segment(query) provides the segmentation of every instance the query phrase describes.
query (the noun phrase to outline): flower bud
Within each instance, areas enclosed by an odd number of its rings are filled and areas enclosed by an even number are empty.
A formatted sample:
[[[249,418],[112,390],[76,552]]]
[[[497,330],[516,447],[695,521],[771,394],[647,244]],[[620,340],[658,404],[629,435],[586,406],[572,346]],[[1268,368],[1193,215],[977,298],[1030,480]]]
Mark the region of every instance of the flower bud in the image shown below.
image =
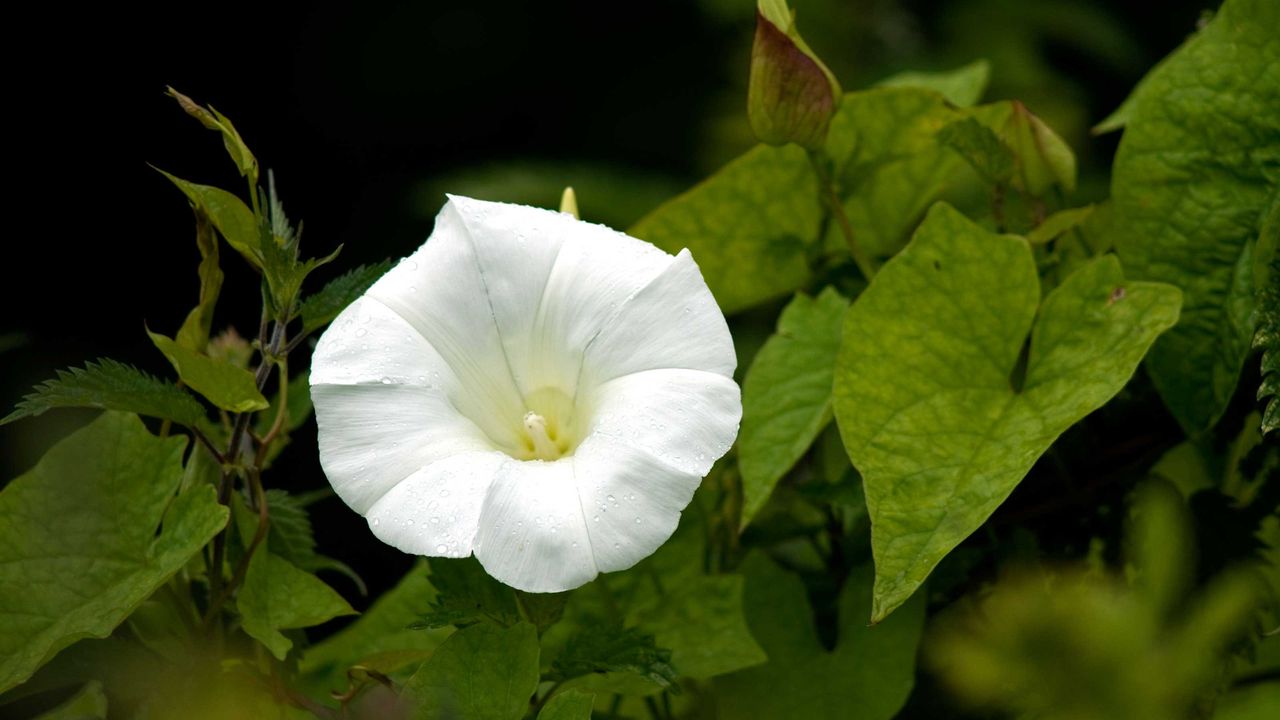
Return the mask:
[[[803,40],[795,28],[794,15],[783,0],[759,0],[757,11],[757,28],[752,51],[748,99],[748,115],[753,131],[762,142],[773,145],[782,145],[793,142],[810,150],[818,150],[824,145],[830,121],[836,111],[842,91],[835,77]]]
[[[1069,146],[1046,124],[1030,112],[1021,102],[1013,101],[1011,114],[1005,128],[1004,138],[1018,159],[1019,179],[1023,188],[1033,196],[1041,197],[1055,184],[1067,192],[1074,192],[1076,177],[1076,163],[1074,155]]]

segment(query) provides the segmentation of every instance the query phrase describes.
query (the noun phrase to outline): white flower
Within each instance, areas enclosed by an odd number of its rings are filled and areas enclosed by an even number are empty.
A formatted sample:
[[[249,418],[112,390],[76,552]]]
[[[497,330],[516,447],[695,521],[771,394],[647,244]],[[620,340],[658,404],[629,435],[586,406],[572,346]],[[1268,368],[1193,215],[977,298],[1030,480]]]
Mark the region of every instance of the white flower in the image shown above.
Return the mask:
[[[702,478],[733,443],[741,415],[740,390],[731,377],[737,361],[726,322],[687,249],[674,257],[649,244],[563,213],[451,196],[426,243],[382,278],[334,321],[317,345],[310,376],[322,465],[338,496],[367,519],[376,537],[410,554],[450,557],[476,556],[494,578],[524,591],[557,592],[580,586],[600,573],[626,569],[653,552],[669,537]]]

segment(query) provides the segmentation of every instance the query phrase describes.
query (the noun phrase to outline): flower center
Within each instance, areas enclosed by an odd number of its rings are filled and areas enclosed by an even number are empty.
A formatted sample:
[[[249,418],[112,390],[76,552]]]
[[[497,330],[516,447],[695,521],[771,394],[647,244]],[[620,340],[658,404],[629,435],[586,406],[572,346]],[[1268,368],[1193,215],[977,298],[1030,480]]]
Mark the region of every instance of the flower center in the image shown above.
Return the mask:
[[[524,402],[526,411],[521,419],[520,442],[521,446],[513,456],[522,460],[536,460],[553,461],[572,454],[578,443],[576,409],[572,400],[567,394],[557,388],[543,388],[526,396]]]

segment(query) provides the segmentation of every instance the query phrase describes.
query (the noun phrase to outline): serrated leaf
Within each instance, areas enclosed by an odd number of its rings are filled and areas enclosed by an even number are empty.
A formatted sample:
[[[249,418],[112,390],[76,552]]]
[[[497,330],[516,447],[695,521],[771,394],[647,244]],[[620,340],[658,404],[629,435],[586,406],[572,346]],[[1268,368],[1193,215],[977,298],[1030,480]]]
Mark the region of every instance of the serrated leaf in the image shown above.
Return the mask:
[[[263,262],[260,249],[258,224],[252,211],[238,196],[219,188],[190,182],[156,169],[184,193],[193,207],[207,216],[230,246],[238,252],[256,268],[262,268]]]
[[[741,524],[744,528],[767,500],[774,486],[804,454],[831,419],[831,391],[843,317],[849,302],[833,289],[828,287],[816,299],[799,293],[781,313],[776,332],[760,350],[745,377],[743,391],[743,415],[739,446],[739,469],[742,476],[744,499]]]
[[[233,412],[246,412],[264,409],[270,404],[257,388],[256,381],[252,373],[225,362],[220,362],[183,346],[163,335],[147,330],[152,342],[167,358],[183,382],[218,407]]]
[[[57,377],[39,385],[19,403],[14,411],[0,421],[1,425],[26,417],[39,415],[50,409],[64,407],[83,407],[130,412],[146,416],[167,419],[189,427],[200,425],[205,421],[205,411],[196,399],[173,383],[155,377],[117,361],[104,358],[86,363],[85,367],[57,371]]]
[[[302,334],[309,334],[331,322],[348,305],[367,291],[370,286],[390,269],[391,263],[388,259],[371,265],[362,265],[332,280],[316,293],[308,296],[301,302],[299,314],[302,318]]]
[[[1153,71],[1134,95],[1132,112],[1115,159],[1112,186],[1115,210],[1123,228],[1116,248],[1133,277],[1174,283],[1184,290],[1185,304],[1180,324],[1156,343],[1145,366],[1170,411],[1189,433],[1199,433],[1214,424],[1224,411],[1235,390],[1253,333],[1249,318],[1254,305],[1250,257],[1263,212],[1280,171],[1280,82],[1275,81],[1280,55],[1273,28],[1280,27],[1280,6],[1269,0],[1228,0],[1206,28]]]
[[[629,229],[628,233],[674,254],[688,247],[721,308],[727,315],[793,292],[806,284],[811,275],[805,255],[807,247],[818,238],[822,217],[816,178],[805,152],[797,146],[775,148],[761,145],[747,152],[690,190],[656,208]]]
[[[616,625],[584,628],[570,638],[561,654],[553,662],[547,679],[563,680],[603,673],[630,673],[673,692],[679,692],[679,686],[675,684],[679,674],[671,663],[671,650],[657,646],[653,636],[634,628],[625,628]]]
[[[1257,401],[1265,403],[1261,421],[1261,432],[1268,435],[1280,428],[1280,185],[1274,191],[1267,215],[1263,222],[1255,252],[1253,278],[1256,296],[1256,305],[1252,321],[1255,330],[1252,347],[1261,351],[1261,380],[1256,396]]]
[[[263,543],[250,559],[244,581],[235,600],[245,632],[266,646],[278,660],[283,660],[294,643],[279,631],[318,625],[336,617],[355,613],[346,600],[316,576],[301,569],[269,550],[269,543]]]
[[[426,658],[453,632],[452,628],[436,630],[417,630],[408,628],[421,614],[423,607],[431,603],[437,593],[428,579],[426,562],[420,560],[393,588],[379,596],[372,606],[350,625],[304,650],[299,665],[304,687],[316,693],[345,689],[346,685],[346,670],[355,665],[375,665],[383,673],[390,673]]]
[[[872,575],[870,567],[855,568],[840,593],[838,601],[838,635],[835,648],[827,652],[817,637],[804,585],[796,575],[786,572],[759,553],[750,555],[741,568],[747,577],[745,600],[747,621],[769,658],[764,665],[714,679],[720,717],[724,720],[767,718],[774,720],[889,720],[901,709],[914,683],[916,650],[924,624],[924,598],[914,598],[884,623],[868,627],[865,620],[869,612]]]
[[[990,62],[980,59],[950,71],[930,72],[906,71],[896,74],[877,83],[878,87],[905,87],[926,89],[940,93],[950,103],[959,107],[967,107],[975,104],[980,100],[988,85],[990,76]]]
[[[430,562],[430,580],[436,591],[436,597],[428,607],[428,612],[418,620],[417,626],[429,629],[451,625],[460,626],[486,620],[505,626],[511,626],[521,620],[513,589],[490,577],[474,557],[460,559],[436,558]]]
[[[203,212],[196,210],[194,214],[196,225],[196,240],[201,259],[198,269],[200,284],[199,300],[196,307],[189,313],[175,336],[175,340],[180,344],[194,351],[204,353],[208,347],[214,311],[224,277],[219,265],[219,256],[217,239],[211,222]]]
[[[457,631],[438,647],[431,657],[405,684],[403,695],[416,705],[413,717],[428,720],[440,718],[466,718],[470,720],[519,720],[526,713],[539,681],[539,649],[536,629],[529,623],[520,623],[505,629],[489,623],[480,623]]]
[[[943,556],[984,522],[1056,438],[1077,421],[1104,404],[1124,386],[1156,336],[1176,322],[1181,295],[1175,287],[1158,283],[1125,281],[1115,256],[1099,257],[1071,275],[1040,303],[1040,288],[1032,252],[1024,238],[989,233],[944,204],[935,206],[909,246],[885,267],[847,313],[834,388],[834,409],[845,447],[864,480],[877,571],[872,621],[880,620],[912,594]],[[1019,359],[1031,333],[1025,374],[1019,371]]]
[[[22,588],[22,592],[0,592],[0,692],[15,686],[67,645],[84,637],[105,637],[227,524],[227,510],[217,503],[213,487],[194,487],[173,499],[183,475],[181,459],[187,440],[181,437],[162,439],[152,436],[135,415],[106,413],[54,446],[32,470],[12,481],[0,495],[0,588]]]
[[[537,720],[591,720],[595,694],[570,689],[553,696],[543,707],[537,716]]]

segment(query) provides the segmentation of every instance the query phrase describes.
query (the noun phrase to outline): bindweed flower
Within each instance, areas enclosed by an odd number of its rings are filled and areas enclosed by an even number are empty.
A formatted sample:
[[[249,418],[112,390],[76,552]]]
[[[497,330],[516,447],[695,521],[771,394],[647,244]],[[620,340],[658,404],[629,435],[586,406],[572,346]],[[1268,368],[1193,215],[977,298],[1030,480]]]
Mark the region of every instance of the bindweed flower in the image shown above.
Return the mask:
[[[642,241],[560,212],[452,196],[441,211],[429,240],[371,287],[333,322],[316,347],[310,378],[322,465],[338,496],[367,519],[376,537],[410,554],[444,557],[476,556],[493,578],[525,591],[556,592],[580,586],[600,573],[626,569],[653,552],[671,535],[700,481],[735,439],[741,414],[740,390],[731,377],[737,361],[726,322],[687,249],[674,257]]]

